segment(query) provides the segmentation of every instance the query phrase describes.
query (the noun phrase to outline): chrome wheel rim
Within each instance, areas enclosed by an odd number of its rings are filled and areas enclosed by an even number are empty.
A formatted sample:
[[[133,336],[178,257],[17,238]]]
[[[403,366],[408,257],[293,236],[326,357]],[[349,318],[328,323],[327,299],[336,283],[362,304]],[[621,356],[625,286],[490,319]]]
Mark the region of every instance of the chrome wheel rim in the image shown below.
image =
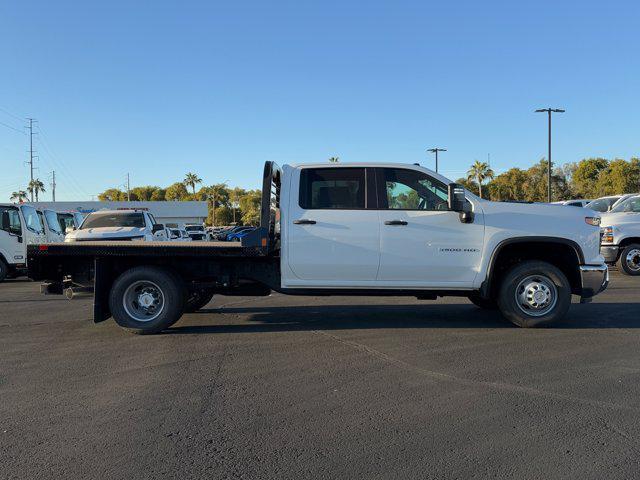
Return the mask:
[[[557,288],[553,282],[548,277],[541,275],[530,275],[520,281],[516,288],[515,295],[516,303],[521,311],[527,315],[537,317],[543,316],[553,310],[557,302],[558,296]]]
[[[634,249],[630,250],[626,256],[625,260],[627,265],[629,269],[635,272],[640,271],[640,249]]]
[[[127,314],[135,320],[141,322],[148,322],[157,318],[163,312],[165,301],[163,292],[155,283],[144,280],[133,282],[126,290],[123,297],[123,306]]]

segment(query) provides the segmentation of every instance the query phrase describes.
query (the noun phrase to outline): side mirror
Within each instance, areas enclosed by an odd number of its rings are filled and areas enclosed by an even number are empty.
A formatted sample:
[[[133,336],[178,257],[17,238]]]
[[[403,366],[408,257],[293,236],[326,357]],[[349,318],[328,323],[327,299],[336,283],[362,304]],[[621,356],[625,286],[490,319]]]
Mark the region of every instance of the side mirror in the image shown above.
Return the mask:
[[[461,185],[454,183],[450,183],[448,186],[448,202],[449,210],[456,212],[461,212],[465,210],[466,199],[464,189]]]
[[[449,210],[459,213],[460,222],[465,223],[472,223],[474,220],[474,215],[470,203],[466,200],[464,188],[460,185],[455,183],[448,184],[448,198]]]
[[[165,228],[163,224],[154,224],[152,227],[152,233],[154,233],[154,234],[158,232],[164,231],[164,227]]]

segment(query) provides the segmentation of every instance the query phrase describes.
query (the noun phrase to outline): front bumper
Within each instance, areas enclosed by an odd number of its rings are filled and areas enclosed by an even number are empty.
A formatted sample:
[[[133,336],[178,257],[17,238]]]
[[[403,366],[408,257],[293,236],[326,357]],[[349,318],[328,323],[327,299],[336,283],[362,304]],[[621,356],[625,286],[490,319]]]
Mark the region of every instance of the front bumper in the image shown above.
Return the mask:
[[[600,265],[582,265],[579,267],[580,271],[582,287],[581,296],[582,299],[588,299],[600,293],[606,289],[609,283],[609,273],[607,265],[604,263]]]
[[[615,263],[618,259],[619,254],[620,250],[619,246],[615,245],[602,245],[600,248],[600,253],[604,258],[606,263]]]

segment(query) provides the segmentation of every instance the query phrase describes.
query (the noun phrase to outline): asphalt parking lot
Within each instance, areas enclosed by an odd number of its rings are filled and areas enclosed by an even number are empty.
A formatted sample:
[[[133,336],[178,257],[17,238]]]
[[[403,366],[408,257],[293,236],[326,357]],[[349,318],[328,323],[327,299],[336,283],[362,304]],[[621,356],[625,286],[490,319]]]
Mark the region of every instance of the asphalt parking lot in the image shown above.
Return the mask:
[[[265,298],[217,297],[203,312],[187,315],[167,333],[153,336],[130,336],[110,321],[95,325],[90,320],[91,300],[39,295],[37,284],[18,280],[0,284],[0,478],[122,478],[369,479],[572,478],[587,479],[638,478],[640,459],[640,280],[613,273],[611,287],[590,305],[573,305],[567,320],[550,328],[518,329],[491,312],[479,310],[465,299],[450,298],[433,302],[402,298],[332,298],[271,296]]]

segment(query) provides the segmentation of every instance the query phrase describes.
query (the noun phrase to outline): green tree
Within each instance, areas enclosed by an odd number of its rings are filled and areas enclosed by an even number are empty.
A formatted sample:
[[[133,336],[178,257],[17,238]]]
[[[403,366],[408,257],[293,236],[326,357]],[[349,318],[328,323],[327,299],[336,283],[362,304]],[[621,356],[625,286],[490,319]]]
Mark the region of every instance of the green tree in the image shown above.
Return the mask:
[[[45,192],[45,187],[43,183],[43,182],[38,179],[34,179],[29,182],[27,189],[30,193],[32,197],[32,199],[35,194],[35,202],[39,201],[39,193],[41,192]]]
[[[262,197],[260,189],[247,192],[240,200],[240,206],[242,213],[242,220],[243,224],[256,226],[260,224],[261,203]]]
[[[338,163],[339,161],[339,157],[335,156],[333,156],[329,158],[329,162],[334,163]]]
[[[607,169],[600,172],[598,179],[598,193],[601,195],[611,195],[638,192],[640,189],[640,160],[636,158],[632,158],[629,162],[622,159],[617,159],[610,161]]]
[[[233,216],[232,214],[232,219],[233,223],[237,223],[236,215],[236,211],[240,208],[240,200],[243,196],[247,194],[246,190],[239,187],[235,187],[234,189],[230,190],[229,194],[230,206],[232,210]]]
[[[495,176],[493,171],[486,162],[480,162],[476,160],[470,168],[467,173],[467,180],[474,180],[478,186],[478,190],[480,198],[482,198],[482,185],[485,180],[491,179]]]
[[[165,194],[165,199],[168,201],[182,201],[186,200],[189,194],[184,183],[177,182],[166,188]]]
[[[192,188],[192,192],[195,197],[195,190],[196,184],[198,184],[202,183],[202,179],[198,177],[198,175],[190,172],[188,173],[187,173],[183,182],[185,186],[189,186]]]
[[[165,201],[166,190],[158,187],[152,194],[150,200],[153,201]]]
[[[101,201],[126,201],[127,197],[126,193],[116,188],[112,188],[106,190],[98,195],[98,199]]]
[[[28,200],[28,196],[26,191],[20,190],[19,191],[15,191],[11,193],[10,201],[12,201],[20,203],[24,202]]]
[[[571,188],[575,196],[582,198],[597,198],[603,190],[599,184],[599,180],[600,174],[608,168],[609,164],[608,160],[603,158],[589,158],[579,161],[573,173],[571,180]]]
[[[154,186],[142,186],[138,187],[134,187],[131,191],[131,197],[135,196],[137,200],[144,201],[151,201],[155,192],[160,189],[160,187]]]
[[[525,196],[525,184],[528,178],[526,172],[518,168],[512,168],[507,171],[495,177],[487,186],[490,198],[497,201],[507,201],[524,200]]]
[[[475,182],[471,181],[466,178],[460,178],[456,180],[456,184],[457,183],[461,185],[468,191],[476,195],[479,193],[477,184]]]

